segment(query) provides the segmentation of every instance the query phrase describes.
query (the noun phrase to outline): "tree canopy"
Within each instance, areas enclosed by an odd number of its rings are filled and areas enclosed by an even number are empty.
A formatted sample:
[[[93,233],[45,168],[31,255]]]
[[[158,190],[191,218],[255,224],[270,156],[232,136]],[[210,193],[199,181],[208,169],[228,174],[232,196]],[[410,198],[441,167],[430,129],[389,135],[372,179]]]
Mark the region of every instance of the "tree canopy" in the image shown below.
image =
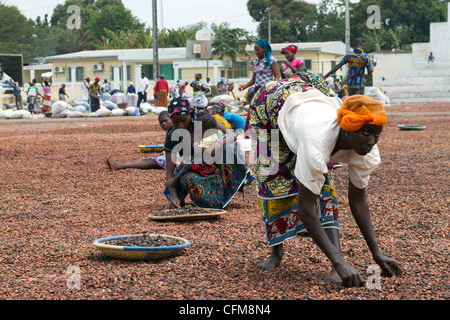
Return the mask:
[[[121,0],[67,0],[55,7],[52,14],[39,17],[34,21],[28,19],[14,6],[4,4],[0,1],[0,45],[4,53],[23,53],[25,63],[32,62],[34,58],[89,49],[140,48],[151,48],[153,40],[153,30],[137,19]],[[365,41],[364,49],[369,52],[377,50],[410,50],[413,42],[429,42],[430,23],[447,21],[447,4],[450,0],[362,0],[350,3],[351,38],[360,37]],[[345,0],[322,0],[316,5],[300,0],[247,0],[247,7],[250,15],[258,24],[258,38],[268,38],[270,18],[271,43],[333,41],[345,41]],[[210,27],[217,34],[213,47],[215,54],[233,57],[243,53],[242,48],[256,40],[247,31],[240,28],[233,28],[226,23],[219,25],[213,23]],[[158,30],[158,47],[185,47],[187,40],[193,40],[197,31],[209,26],[204,21],[180,28]],[[366,9],[371,5],[377,5],[381,11],[380,29],[369,29],[366,24],[370,16]],[[67,22],[72,15],[66,11],[71,4],[80,7],[81,29],[69,29]]]
[[[361,0],[357,3],[350,2],[350,11],[351,38],[360,37],[365,40],[365,47],[366,51],[383,50],[406,50],[411,48],[411,44],[415,42],[429,42],[430,23],[447,21],[447,0]],[[316,6],[301,0],[248,0],[247,5],[249,13],[254,20],[259,23],[258,34],[260,38],[268,38],[268,20],[270,15],[271,25],[271,43],[323,41],[345,41],[345,0],[323,0]],[[377,5],[381,11],[381,29],[369,29],[366,24],[370,16],[367,12],[367,8],[371,5]]]

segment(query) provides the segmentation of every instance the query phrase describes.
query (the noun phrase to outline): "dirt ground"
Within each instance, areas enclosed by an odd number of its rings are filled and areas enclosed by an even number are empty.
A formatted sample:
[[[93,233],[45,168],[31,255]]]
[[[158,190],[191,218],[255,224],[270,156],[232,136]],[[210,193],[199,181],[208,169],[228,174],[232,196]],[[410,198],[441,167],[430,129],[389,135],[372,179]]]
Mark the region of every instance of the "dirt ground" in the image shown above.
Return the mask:
[[[147,214],[167,208],[168,203],[162,193],[165,177],[164,170],[141,171],[134,169],[110,171],[105,161],[109,157],[125,162],[156,155],[140,152],[139,144],[163,144],[165,133],[160,129],[155,116],[109,118],[6,120],[0,122],[0,299],[7,300],[143,300],[334,300],[448,300],[449,234],[450,103],[388,106],[388,121],[379,143],[383,162],[373,174],[367,191],[375,231],[382,251],[399,262],[405,272],[401,278],[382,278],[378,288],[346,288],[338,284],[326,284],[324,278],[330,270],[330,262],[310,239],[290,239],[285,244],[285,256],[280,267],[269,273],[260,272],[254,267],[266,258],[269,252],[256,200],[255,183],[248,187],[245,200],[240,193],[232,201],[227,214],[213,220],[174,222],[149,221]],[[91,243],[98,238],[120,235],[140,234],[145,231],[181,237],[189,240],[191,244],[181,255],[159,261],[137,262],[109,258],[96,249]],[[351,215],[346,197],[347,170],[345,166],[336,171],[336,183],[340,206],[341,243],[343,256],[367,278],[372,275],[368,270],[374,263],[366,244]],[[419,124],[427,126],[424,131],[400,131],[398,124]],[[74,276],[78,279],[78,286],[73,285]]]

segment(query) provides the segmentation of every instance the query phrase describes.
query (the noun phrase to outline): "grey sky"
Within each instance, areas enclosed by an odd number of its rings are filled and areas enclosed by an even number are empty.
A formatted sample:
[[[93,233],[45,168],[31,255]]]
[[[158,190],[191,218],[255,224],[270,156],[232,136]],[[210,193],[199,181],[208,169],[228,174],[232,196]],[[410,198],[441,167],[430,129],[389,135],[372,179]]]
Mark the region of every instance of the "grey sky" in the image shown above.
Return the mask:
[[[172,29],[194,24],[203,21],[209,24],[216,23],[228,22],[232,28],[243,28],[255,34],[256,36],[257,25],[249,15],[246,6],[247,0],[158,0],[158,27]],[[51,16],[56,5],[64,3],[64,0],[47,0],[43,1],[29,0],[2,0],[5,5],[15,5],[26,17],[35,20],[39,15],[43,18],[46,13]],[[152,0],[122,0],[125,6],[132,11],[132,14],[149,26],[152,26]],[[320,2],[318,0],[307,0],[307,2],[314,3]]]

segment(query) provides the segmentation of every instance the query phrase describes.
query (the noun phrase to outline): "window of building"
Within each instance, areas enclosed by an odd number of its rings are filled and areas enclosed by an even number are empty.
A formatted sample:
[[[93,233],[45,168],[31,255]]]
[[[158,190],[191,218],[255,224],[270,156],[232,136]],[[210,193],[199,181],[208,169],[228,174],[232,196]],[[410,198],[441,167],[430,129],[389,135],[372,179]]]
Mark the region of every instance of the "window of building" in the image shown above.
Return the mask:
[[[127,80],[131,80],[131,66],[129,65],[127,65]],[[110,71],[110,77],[111,81],[114,81],[114,68],[115,67],[111,66]],[[119,66],[119,73],[120,77],[119,81],[123,79],[123,70],[122,66]]]
[[[248,68],[248,62],[244,61],[239,61],[234,64],[232,76],[234,78],[247,78],[248,76],[248,72],[247,74]]]
[[[164,74],[165,78],[165,80],[174,80],[174,71],[173,64],[160,64],[160,74]]]
[[[312,68],[312,60],[310,59],[305,59],[304,61],[304,65],[307,70],[310,71]]]
[[[84,67],[70,67],[68,69],[68,81],[71,82],[72,82],[72,69],[74,69],[75,68],[76,70],[75,75],[76,73],[76,77],[75,81],[78,82],[83,82],[85,78],[84,73]]]

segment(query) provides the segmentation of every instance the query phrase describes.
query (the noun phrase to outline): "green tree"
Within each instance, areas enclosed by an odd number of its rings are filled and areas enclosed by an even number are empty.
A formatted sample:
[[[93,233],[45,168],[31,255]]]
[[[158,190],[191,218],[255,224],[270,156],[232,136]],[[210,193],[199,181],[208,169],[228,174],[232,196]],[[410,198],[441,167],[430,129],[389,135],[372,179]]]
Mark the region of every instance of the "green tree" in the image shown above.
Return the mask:
[[[315,5],[299,0],[250,0],[246,3],[250,15],[255,21],[259,22],[258,32],[259,38],[268,38],[269,14],[271,21],[271,43],[284,42],[299,42],[310,41],[312,32],[316,24],[317,12]]]
[[[132,15],[131,10],[127,9],[120,0],[112,1],[101,1],[97,1],[99,7],[101,4],[101,10],[93,13],[86,25],[86,30],[90,33],[93,38],[98,39],[106,35],[105,29],[117,33],[122,32],[120,31],[128,32],[136,30],[144,30],[145,24],[140,22],[137,18]]]
[[[316,23],[310,34],[310,41],[318,42],[335,41],[345,41],[345,11],[340,10],[338,4],[335,4],[333,0],[322,0],[316,7],[317,10]],[[345,1],[344,4],[345,7]]]
[[[57,48],[59,53],[66,53],[77,52],[91,49],[91,39],[88,32],[83,28],[79,29],[66,29],[61,32],[61,39],[60,43]]]
[[[223,23],[219,25],[212,23],[212,30],[214,31],[215,35],[212,45],[213,49],[211,53],[218,56],[222,59],[224,56],[231,58],[233,65],[236,63],[238,56],[242,55],[247,56],[249,55],[246,49],[247,45],[255,44],[256,38],[250,35],[248,31],[241,28],[230,28],[228,23]]]
[[[38,42],[34,27],[34,23],[31,19],[27,19],[15,6],[9,6],[0,3],[0,48],[1,53],[7,53],[16,54],[23,53],[24,62],[30,62],[36,56],[35,51],[37,42]]]
[[[369,30],[366,23],[368,18],[367,9],[369,5],[377,5],[381,11],[381,29],[376,31],[379,36],[383,33],[384,40],[381,45],[382,50],[402,49],[409,48],[413,42],[429,42],[430,23],[447,21],[447,4],[449,0],[442,1],[440,0],[362,0],[355,5],[351,15],[351,30],[352,38],[365,36],[375,33]]]

